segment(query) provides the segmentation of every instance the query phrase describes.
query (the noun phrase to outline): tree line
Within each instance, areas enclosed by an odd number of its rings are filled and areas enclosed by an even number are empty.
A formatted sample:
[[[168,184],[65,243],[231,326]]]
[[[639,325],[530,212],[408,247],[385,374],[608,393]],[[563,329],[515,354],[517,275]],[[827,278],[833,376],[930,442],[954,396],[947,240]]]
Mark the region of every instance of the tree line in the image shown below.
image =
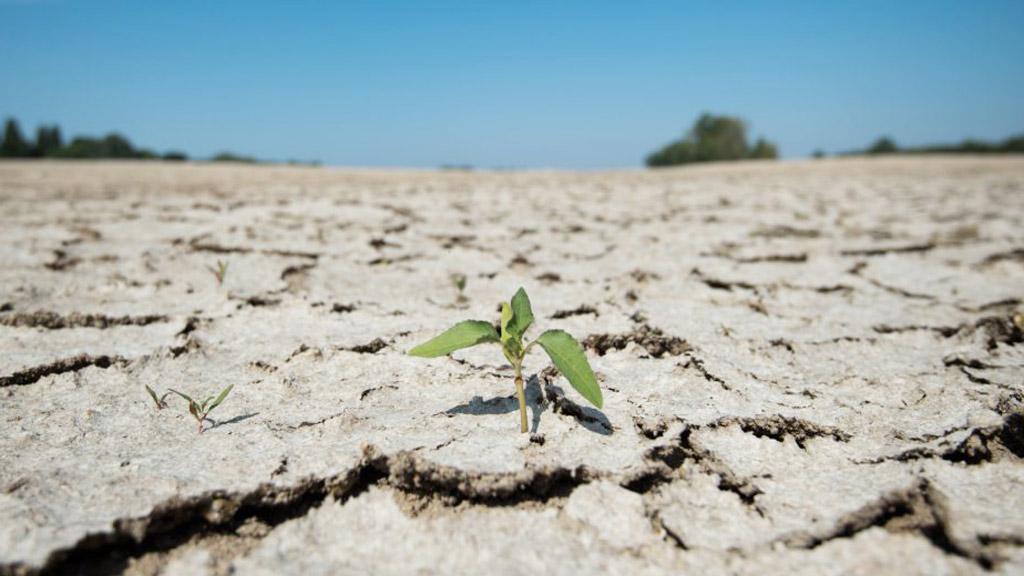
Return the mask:
[[[60,127],[55,124],[44,124],[37,128],[34,140],[27,138],[14,118],[7,118],[4,125],[3,136],[0,142],[0,157],[15,158],[116,159],[157,159],[173,161],[185,161],[189,159],[186,153],[172,150],[160,153],[144,148],[136,148],[127,137],[113,131],[102,137],[77,136],[65,143]],[[228,152],[221,152],[208,159],[214,162],[263,163],[260,159]],[[320,165],[317,161],[307,162],[289,159],[288,164],[299,165]]]
[[[119,159],[158,159],[182,161],[189,159],[184,152],[170,151],[160,154],[146,148],[137,148],[123,135],[113,132],[99,138],[78,135],[65,144],[60,127],[56,125],[39,125],[34,140],[25,137],[17,121],[9,117],[4,124],[3,138],[0,142],[0,156],[15,158],[69,158],[92,159],[108,158]]]
[[[875,155],[898,154],[947,153],[974,154],[1003,154],[1024,153],[1024,133],[996,142],[990,142],[974,139],[968,139],[956,144],[938,144],[910,147],[900,147],[891,137],[885,136],[878,138],[867,148],[844,153],[841,155]]]

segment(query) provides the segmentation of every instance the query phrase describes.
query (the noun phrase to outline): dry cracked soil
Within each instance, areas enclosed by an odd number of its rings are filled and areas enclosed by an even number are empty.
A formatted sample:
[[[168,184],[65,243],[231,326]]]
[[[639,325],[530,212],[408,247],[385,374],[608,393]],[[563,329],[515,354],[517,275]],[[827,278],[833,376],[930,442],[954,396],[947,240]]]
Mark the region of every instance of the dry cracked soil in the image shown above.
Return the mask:
[[[1024,159],[909,158],[705,166],[665,171],[459,173],[146,163],[0,162],[0,574],[580,574],[967,574],[1024,572]],[[530,434],[520,434],[511,373],[496,347],[476,347],[433,361],[409,357],[404,351],[462,318],[497,319],[496,305],[521,285],[532,295],[537,328],[562,327],[582,340],[606,396],[601,412],[586,404],[541,354],[527,359]],[[201,435],[181,400],[158,411],[144,387],[206,396],[232,383],[235,388]],[[453,273],[467,276],[464,295],[451,282]],[[209,269],[227,263],[222,285]]]

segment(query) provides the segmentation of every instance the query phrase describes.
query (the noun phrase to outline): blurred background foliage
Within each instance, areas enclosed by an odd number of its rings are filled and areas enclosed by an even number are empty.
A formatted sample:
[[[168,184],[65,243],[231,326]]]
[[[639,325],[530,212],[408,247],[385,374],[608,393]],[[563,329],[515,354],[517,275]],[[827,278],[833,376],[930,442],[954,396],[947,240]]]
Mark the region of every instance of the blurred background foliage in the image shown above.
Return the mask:
[[[763,138],[759,138],[753,146],[748,145],[746,124],[738,118],[724,115],[718,116],[706,113],[698,118],[688,133],[681,139],[670,143],[646,157],[646,164],[650,167],[657,167],[702,162],[749,159],[774,159],[779,157],[777,146]]]

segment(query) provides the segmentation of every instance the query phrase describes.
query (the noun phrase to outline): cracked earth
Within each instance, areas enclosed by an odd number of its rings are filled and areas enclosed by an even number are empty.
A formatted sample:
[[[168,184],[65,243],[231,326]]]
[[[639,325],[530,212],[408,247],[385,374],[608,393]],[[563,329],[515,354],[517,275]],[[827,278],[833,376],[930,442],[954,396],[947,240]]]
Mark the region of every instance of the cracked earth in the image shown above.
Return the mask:
[[[651,172],[577,173],[461,173],[350,171],[259,166],[30,162],[0,162],[0,574],[314,574],[327,573],[676,574],[1012,574],[1024,570],[1024,160],[943,157],[707,166]],[[496,347],[477,347],[429,361],[403,352],[462,318],[497,319],[496,305],[521,285],[531,294],[539,328],[563,327],[582,341],[604,391],[605,409],[595,410],[537,353],[525,362],[531,433],[519,435],[512,375]],[[211,395],[231,383],[235,389],[201,435],[181,401],[157,411],[143,387]],[[464,294],[452,285],[454,273],[468,277]],[[228,263],[222,285],[209,270]]]

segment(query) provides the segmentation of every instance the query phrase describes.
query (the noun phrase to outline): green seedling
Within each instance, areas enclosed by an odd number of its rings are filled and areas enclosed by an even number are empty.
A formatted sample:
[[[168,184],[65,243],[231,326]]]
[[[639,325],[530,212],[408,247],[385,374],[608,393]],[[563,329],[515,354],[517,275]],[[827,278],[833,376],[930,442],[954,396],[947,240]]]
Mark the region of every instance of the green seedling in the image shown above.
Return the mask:
[[[209,413],[224,401],[233,387],[233,384],[222,390],[216,398],[212,396],[208,397],[201,402],[197,402],[187,395],[179,391],[169,388],[169,392],[179,396],[188,402],[188,410],[197,421],[199,434],[203,432],[203,423],[208,417]]]
[[[440,335],[410,350],[409,355],[428,358],[444,356],[457,350],[485,343],[497,343],[501,345],[504,356],[512,365],[515,375],[515,386],[519,404],[521,432],[528,432],[525,393],[522,372],[523,359],[535,345],[540,345],[551,359],[555,366],[569,381],[573,388],[596,407],[601,409],[603,402],[602,394],[582,347],[570,334],[561,330],[548,330],[524,347],[523,338],[534,319],[529,299],[525,291],[520,287],[509,303],[501,303],[500,333],[489,322],[478,320],[469,320],[458,323]]]
[[[218,260],[216,267],[211,266],[207,266],[207,269],[213,274],[217,281],[218,285],[223,285],[226,275],[228,268],[228,263],[225,261]]]
[[[149,395],[153,400],[156,406],[157,411],[167,407],[166,399],[172,392],[166,392],[160,396],[157,395],[154,390],[147,385],[144,386]]]
[[[451,280],[457,291],[456,304],[460,305],[465,304],[468,300],[464,293],[467,282],[467,276],[461,273],[457,273],[451,275]]]

